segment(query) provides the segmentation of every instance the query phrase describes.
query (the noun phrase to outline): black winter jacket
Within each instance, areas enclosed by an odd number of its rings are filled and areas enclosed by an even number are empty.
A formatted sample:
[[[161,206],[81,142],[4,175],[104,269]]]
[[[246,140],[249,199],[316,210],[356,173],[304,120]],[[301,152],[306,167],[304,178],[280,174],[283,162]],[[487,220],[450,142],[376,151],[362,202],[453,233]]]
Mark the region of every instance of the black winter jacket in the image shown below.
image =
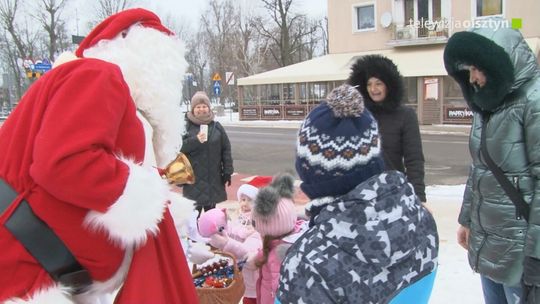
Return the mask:
[[[378,122],[386,170],[397,170],[406,174],[408,180],[413,186],[416,194],[421,202],[426,202],[424,178],[425,174],[424,167],[425,162],[423,152],[418,120],[414,110],[401,104],[404,94],[403,79],[395,64],[387,58],[379,55],[367,55],[359,58],[352,68],[352,72],[348,80],[349,84],[356,85],[364,99],[365,105],[372,113]],[[367,90],[367,82],[372,76],[384,82],[387,88],[387,97],[380,103],[374,102],[370,97]]]
[[[374,116],[378,122],[381,135],[381,140],[385,165],[388,170],[397,170],[406,174],[410,183],[412,184],[418,197],[422,203],[426,201],[424,178],[424,158],[422,148],[421,138],[416,114],[413,109],[405,106],[398,106],[394,111],[373,111]]]
[[[234,172],[230,141],[222,125],[218,122],[212,121],[208,126],[208,139],[205,143],[200,143],[196,136],[200,130],[200,125],[195,124],[186,119],[186,132],[183,137],[183,144],[181,150],[189,159],[193,168],[195,175],[195,184],[191,185],[186,185],[182,188],[184,196],[190,199],[195,200],[198,206],[210,205],[224,201],[227,199],[224,183],[222,179],[224,175],[230,175]]]

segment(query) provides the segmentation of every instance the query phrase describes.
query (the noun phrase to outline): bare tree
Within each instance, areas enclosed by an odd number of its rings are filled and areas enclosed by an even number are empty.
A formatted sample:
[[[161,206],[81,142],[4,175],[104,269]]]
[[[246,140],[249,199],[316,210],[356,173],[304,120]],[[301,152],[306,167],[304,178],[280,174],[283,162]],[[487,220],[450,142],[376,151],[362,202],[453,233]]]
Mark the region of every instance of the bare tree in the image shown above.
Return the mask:
[[[65,37],[65,33],[61,33],[65,30],[65,22],[61,18],[61,12],[67,0],[41,0],[40,5],[37,9],[38,13],[35,17],[45,31],[48,38],[48,56],[51,61],[53,61],[60,49],[59,47],[62,43],[58,42],[60,37]]]
[[[211,0],[209,4],[209,9],[201,17],[201,25],[205,34],[205,46],[208,50],[210,66],[212,73],[219,73],[223,79],[226,71],[234,71],[234,63],[231,59],[233,56],[233,46],[237,42],[236,37],[238,22],[238,8],[232,0],[227,0],[221,1],[215,0]],[[220,100],[224,103],[224,99],[235,98],[233,89],[225,85],[223,80],[221,84],[223,99]]]
[[[197,82],[197,87],[195,88],[192,83],[187,83],[186,81],[184,101],[190,100],[192,94],[197,90],[205,90],[208,86],[210,76],[207,70],[208,66],[208,55],[206,47],[204,45],[205,35],[203,31],[199,30],[197,33],[187,40],[187,45],[186,60],[189,64],[188,73],[192,74],[191,81]]]
[[[322,41],[323,47],[323,55],[329,54],[329,48],[328,29],[328,17],[326,16],[321,20],[320,21],[318,26],[321,34]]]
[[[97,0],[95,11],[96,15],[96,19],[101,21],[112,15],[124,10],[132,5],[133,0]]]
[[[260,0],[263,4],[265,9],[270,17],[271,22],[267,22],[263,19],[258,22],[257,27],[259,31],[263,36],[272,41],[274,46],[270,49],[273,57],[279,66],[286,66],[296,62],[295,55],[302,47],[304,37],[311,34],[315,29],[311,27],[305,28],[301,25],[305,24],[305,16],[301,14],[297,14],[292,11],[294,0]]]
[[[181,41],[186,42],[188,41],[193,30],[187,19],[180,19],[168,13],[161,20],[164,25],[178,36]]]
[[[38,35],[34,31],[29,28],[28,23],[21,29],[15,20],[21,4],[20,0],[0,0],[0,26],[3,32],[3,40],[6,45],[1,50],[3,58],[4,57],[10,77],[13,81],[15,99],[20,99],[27,85],[24,80],[24,72],[20,63],[25,59],[33,59],[38,39]]]
[[[269,40],[262,37],[256,29],[255,25],[258,19],[251,14],[243,15],[241,12],[238,25],[237,42],[234,46],[235,46],[234,58],[237,66],[237,76],[239,77],[251,75],[262,71],[262,65],[269,52]]]

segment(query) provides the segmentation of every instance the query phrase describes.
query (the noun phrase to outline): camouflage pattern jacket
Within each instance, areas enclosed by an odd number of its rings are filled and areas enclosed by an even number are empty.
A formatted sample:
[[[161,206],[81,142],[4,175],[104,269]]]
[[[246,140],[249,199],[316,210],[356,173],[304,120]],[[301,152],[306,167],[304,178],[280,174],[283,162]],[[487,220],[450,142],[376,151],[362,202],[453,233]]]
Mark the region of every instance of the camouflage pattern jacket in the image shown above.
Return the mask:
[[[438,237],[436,225],[432,216],[420,203],[403,173],[396,171],[388,171],[372,177],[359,185],[349,193],[340,197],[329,197],[319,198],[309,203],[307,210],[312,216],[312,227],[289,249],[280,273],[280,282],[277,296],[281,303],[387,303],[401,290],[434,271],[437,265],[438,247]]]

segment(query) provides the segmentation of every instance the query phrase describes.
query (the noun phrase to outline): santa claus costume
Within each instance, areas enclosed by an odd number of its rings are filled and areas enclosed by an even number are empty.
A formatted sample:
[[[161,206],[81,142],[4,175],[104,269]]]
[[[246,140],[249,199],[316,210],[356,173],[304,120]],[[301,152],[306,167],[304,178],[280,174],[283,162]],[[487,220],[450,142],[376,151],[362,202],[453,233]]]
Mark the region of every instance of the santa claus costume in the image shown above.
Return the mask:
[[[189,271],[168,207],[171,202],[193,209],[181,196],[173,192],[151,164],[163,167],[174,159],[181,145],[182,115],[178,105],[185,64],[182,44],[160,21],[156,15],[143,9],[130,9],[109,17],[95,28],[82,42],[76,53],[78,58],[55,67],[32,85],[0,130],[0,201],[5,207],[0,216],[0,302],[15,303],[96,303],[105,294],[116,290],[123,284],[115,303],[198,303]],[[31,246],[23,245],[17,235],[13,218],[26,206],[63,244],[89,278],[88,284],[77,285],[71,277],[74,273],[61,273],[61,281],[45,269],[44,264],[29,247],[45,248],[45,260],[59,256],[37,240],[26,240]]]

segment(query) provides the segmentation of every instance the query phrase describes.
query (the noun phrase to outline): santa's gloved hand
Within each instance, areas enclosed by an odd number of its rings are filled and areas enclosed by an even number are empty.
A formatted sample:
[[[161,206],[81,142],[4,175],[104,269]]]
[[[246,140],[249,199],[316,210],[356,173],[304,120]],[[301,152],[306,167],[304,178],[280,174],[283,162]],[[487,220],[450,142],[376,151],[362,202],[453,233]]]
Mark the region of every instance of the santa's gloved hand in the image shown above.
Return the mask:
[[[222,177],[222,183],[227,186],[231,186],[231,174],[223,174]]]
[[[227,231],[221,231],[223,232],[213,234],[210,238],[209,243],[212,246],[221,250],[223,249],[229,240],[229,238],[226,232]]]
[[[197,264],[202,264],[208,260],[214,257],[215,255],[211,250],[210,252],[210,247],[204,243],[190,242],[187,252],[188,256],[188,258],[192,263]]]
[[[527,255],[524,260],[523,282],[523,297],[522,302],[527,304],[534,303],[540,303],[540,259],[534,258]]]

